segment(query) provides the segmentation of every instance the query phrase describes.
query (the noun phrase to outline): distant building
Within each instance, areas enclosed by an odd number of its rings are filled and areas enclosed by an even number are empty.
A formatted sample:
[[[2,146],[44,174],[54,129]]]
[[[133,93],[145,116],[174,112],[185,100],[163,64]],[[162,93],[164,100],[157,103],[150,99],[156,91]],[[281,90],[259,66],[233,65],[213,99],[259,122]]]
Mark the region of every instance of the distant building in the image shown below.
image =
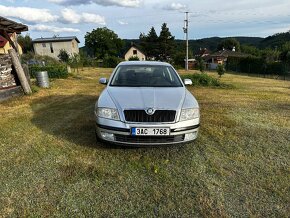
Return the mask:
[[[68,37],[62,37],[42,38],[38,38],[34,40],[33,41],[33,45],[35,53],[35,54],[43,56],[49,56],[53,58],[58,59],[58,56],[61,50],[65,50],[71,56],[75,54],[79,54],[79,50],[78,43],[80,43],[80,42],[76,36],[72,36]]]
[[[219,64],[225,64],[227,61],[228,57],[237,57],[235,58],[247,57],[250,55],[239,52],[236,52],[234,47],[232,50],[228,50],[224,49],[214,53],[205,57],[204,58],[207,64],[207,68],[211,70],[215,70]]]
[[[8,54],[8,50],[11,49],[12,49],[12,47],[9,42],[9,41],[0,35],[0,54]],[[17,43],[17,39],[16,41],[17,35],[16,33],[12,33],[10,34],[9,35],[10,39],[14,42],[15,46],[17,46],[18,53],[21,55],[23,53],[22,51],[22,47],[18,44]]]
[[[134,57],[138,57],[140,61],[145,61],[146,59],[146,57],[144,53],[139,49],[135,46],[131,46],[131,48],[126,52],[125,57],[126,62],[127,60],[128,62],[129,58]]]

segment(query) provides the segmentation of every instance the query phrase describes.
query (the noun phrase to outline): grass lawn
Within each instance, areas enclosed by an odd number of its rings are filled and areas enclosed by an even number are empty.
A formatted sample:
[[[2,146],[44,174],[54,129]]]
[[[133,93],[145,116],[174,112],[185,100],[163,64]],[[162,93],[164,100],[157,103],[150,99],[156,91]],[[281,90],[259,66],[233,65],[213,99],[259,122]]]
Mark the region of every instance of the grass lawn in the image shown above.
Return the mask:
[[[168,217],[233,217],[237,216],[250,217],[288,217],[290,213],[290,99],[290,82],[226,74],[221,79],[224,83],[233,84],[236,88],[189,87],[190,91],[195,95],[201,105],[201,127],[199,137],[194,143],[171,147],[125,149],[107,146],[95,143],[93,110],[95,102],[103,87],[97,83],[100,77],[109,76],[111,69],[86,69],[77,76],[52,81],[50,90],[41,89],[33,95],[11,99],[0,104],[0,217],[37,216],[78,217],[151,217],[155,216]]]

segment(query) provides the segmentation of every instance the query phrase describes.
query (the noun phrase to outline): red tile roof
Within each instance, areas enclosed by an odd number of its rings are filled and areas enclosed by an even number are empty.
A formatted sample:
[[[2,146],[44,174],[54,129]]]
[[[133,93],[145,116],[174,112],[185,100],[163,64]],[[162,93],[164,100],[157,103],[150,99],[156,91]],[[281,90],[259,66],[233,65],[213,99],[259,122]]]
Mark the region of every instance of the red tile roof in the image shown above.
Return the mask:
[[[7,41],[4,37],[0,36],[0,48],[4,47],[6,45]]]
[[[2,36],[0,34],[0,48],[3,48],[6,44],[8,41],[9,40],[7,40]],[[11,37],[11,34],[8,35]]]

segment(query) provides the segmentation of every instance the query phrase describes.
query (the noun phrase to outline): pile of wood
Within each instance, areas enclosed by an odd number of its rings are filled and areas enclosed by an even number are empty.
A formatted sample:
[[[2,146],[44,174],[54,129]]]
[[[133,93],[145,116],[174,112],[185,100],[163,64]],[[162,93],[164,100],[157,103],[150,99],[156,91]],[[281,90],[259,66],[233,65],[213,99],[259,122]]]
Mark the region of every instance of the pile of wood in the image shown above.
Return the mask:
[[[15,78],[12,73],[12,63],[11,59],[9,55],[0,55],[0,89],[3,89],[16,86]]]

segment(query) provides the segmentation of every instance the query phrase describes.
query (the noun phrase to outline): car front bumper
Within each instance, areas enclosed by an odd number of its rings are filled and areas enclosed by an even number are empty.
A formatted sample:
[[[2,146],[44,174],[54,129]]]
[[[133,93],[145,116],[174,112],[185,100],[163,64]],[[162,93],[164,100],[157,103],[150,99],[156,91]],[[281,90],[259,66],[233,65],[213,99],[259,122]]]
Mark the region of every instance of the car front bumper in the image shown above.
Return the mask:
[[[128,146],[141,146],[170,145],[190,142],[196,139],[198,134],[200,124],[199,123],[199,119],[190,120],[182,122],[170,123],[128,123],[96,117],[96,131],[97,137],[103,141],[115,144],[123,145]],[[148,128],[156,127],[165,128],[170,128],[170,136],[131,136],[131,127]]]

